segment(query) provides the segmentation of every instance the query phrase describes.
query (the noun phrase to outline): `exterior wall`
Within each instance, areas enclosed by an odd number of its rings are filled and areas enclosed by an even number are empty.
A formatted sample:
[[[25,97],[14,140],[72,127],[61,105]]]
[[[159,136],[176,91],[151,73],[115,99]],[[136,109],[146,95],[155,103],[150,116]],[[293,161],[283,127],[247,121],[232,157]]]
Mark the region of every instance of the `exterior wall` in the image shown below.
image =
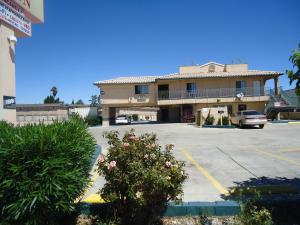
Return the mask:
[[[70,108],[69,110],[69,114],[79,114],[79,116],[83,117],[81,118],[86,118],[87,116],[91,116],[93,117],[98,115],[98,108],[96,107],[90,107],[88,106],[86,107]]]
[[[59,110],[47,111],[18,111],[17,114],[17,124],[21,125],[38,123],[40,122],[44,122],[45,124],[49,124],[53,123],[53,120],[64,121],[68,119],[68,110],[66,109],[57,109]]]
[[[257,101],[259,102],[229,102],[225,104],[216,103],[204,104],[196,104],[196,106],[194,108],[194,114],[199,110],[203,108],[217,107],[220,106],[227,106],[231,105],[232,107],[232,112],[234,113],[238,112],[238,106],[242,104],[246,104],[248,110],[249,109],[256,110],[259,112],[264,113],[265,109],[265,106],[267,102],[261,101]]]
[[[225,67],[225,71],[228,72],[235,72],[244,71],[248,71],[248,64],[226,64]]]
[[[0,120],[5,120],[12,123],[16,123],[16,109],[3,109],[3,96],[9,96],[16,97],[15,82],[15,46],[11,46],[7,38],[14,35],[14,31],[6,26],[5,24],[0,22]]]
[[[146,109],[146,108],[120,108],[116,109],[116,114],[119,115],[130,115],[137,114],[139,118],[139,120],[146,120],[153,121],[157,121],[157,108],[152,109],[150,108]],[[150,119],[147,119],[148,118]]]
[[[191,66],[183,66],[179,67],[179,73],[205,73],[209,72],[209,69],[212,64],[214,67],[214,72],[231,72],[244,71],[248,71],[248,64],[232,64],[220,65],[212,63],[204,66],[199,65]]]
[[[142,84],[110,84],[100,85],[101,92],[105,93],[101,95],[101,100],[103,105],[108,104],[117,106],[122,105],[127,106],[125,105],[138,106],[151,106],[155,104],[156,102],[156,85],[153,83],[146,83],[146,85],[149,85],[149,94],[143,95],[136,95],[135,92],[135,85],[144,85]]]
[[[280,112],[280,119],[289,120],[300,120],[300,112]]]
[[[253,81],[260,81],[262,87],[263,87],[265,83],[265,79],[262,77],[237,77],[235,78],[213,78],[193,79],[171,80],[159,80],[158,79],[157,84],[169,84],[169,92],[181,91],[185,91],[186,89],[186,84],[189,83],[196,83],[197,90],[206,89],[231,88],[235,88],[236,86],[236,81],[245,81],[247,87],[253,87]]]
[[[210,64],[203,66],[199,65],[191,66],[180,66],[179,69],[179,73],[183,74],[186,73],[203,73],[208,72],[209,68],[210,65],[214,65],[215,69],[215,72],[223,72],[224,70],[224,66],[219,65],[215,64]]]

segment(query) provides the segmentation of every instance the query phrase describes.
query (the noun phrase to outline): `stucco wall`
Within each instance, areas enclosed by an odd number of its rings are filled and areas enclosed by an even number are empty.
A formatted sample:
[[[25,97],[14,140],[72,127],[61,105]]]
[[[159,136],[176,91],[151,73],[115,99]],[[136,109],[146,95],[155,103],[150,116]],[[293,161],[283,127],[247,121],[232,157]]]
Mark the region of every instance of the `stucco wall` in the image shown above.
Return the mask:
[[[15,51],[15,47],[10,45],[8,38],[9,37],[14,35],[14,31],[7,27],[4,23],[0,22],[0,120],[5,120],[15,124],[16,120],[16,109],[3,109],[3,96],[11,96],[16,97],[15,84],[15,57],[14,53]]]
[[[101,98],[102,104],[114,104],[117,106],[121,104],[143,105],[151,105],[155,104],[156,100],[156,85],[153,83],[149,83],[149,94],[143,95],[136,95],[135,92],[135,85],[141,85],[139,84],[110,84],[100,85],[101,93],[102,91]]]

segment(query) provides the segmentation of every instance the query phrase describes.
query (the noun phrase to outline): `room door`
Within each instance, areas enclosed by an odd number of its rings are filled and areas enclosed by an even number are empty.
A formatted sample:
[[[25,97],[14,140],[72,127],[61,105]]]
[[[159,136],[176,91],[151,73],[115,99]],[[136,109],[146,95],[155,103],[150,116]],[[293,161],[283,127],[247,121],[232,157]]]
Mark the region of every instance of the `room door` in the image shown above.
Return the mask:
[[[260,81],[253,81],[253,96],[260,96],[261,93],[259,92],[261,92],[260,87]]]

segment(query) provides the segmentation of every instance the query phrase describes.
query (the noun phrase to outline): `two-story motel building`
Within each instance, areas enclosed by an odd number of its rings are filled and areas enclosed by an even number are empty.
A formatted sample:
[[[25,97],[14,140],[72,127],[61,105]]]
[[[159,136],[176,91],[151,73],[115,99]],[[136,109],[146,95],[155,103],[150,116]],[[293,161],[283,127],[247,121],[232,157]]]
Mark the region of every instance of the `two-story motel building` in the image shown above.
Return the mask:
[[[266,92],[265,87],[266,81],[270,79],[274,79],[274,84],[275,94],[277,94],[278,86],[278,77],[284,73],[274,71],[248,70],[248,64],[222,64],[210,62],[203,65],[179,66],[179,73],[156,76],[145,76],[123,77],[107,80],[95,82],[94,84],[100,88],[102,106],[103,126],[108,125],[113,122],[116,112],[116,108],[141,107],[155,107],[160,109],[158,115],[159,121],[172,122],[187,122],[195,114],[198,109],[210,107],[223,106],[227,106],[229,113],[247,109],[254,109],[260,112],[264,112],[266,104],[269,100],[269,96]]]

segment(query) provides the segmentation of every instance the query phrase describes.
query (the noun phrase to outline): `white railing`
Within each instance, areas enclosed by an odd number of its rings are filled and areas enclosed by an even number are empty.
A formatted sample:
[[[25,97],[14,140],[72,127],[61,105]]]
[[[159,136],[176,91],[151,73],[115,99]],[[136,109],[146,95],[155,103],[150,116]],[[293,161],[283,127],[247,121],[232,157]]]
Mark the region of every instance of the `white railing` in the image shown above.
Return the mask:
[[[189,90],[169,91],[158,91],[158,100],[183,99],[204,98],[218,98],[235,97],[239,97],[243,96],[246,97],[259,96],[263,96],[267,95],[264,87],[256,88],[250,87],[246,87],[244,88],[215,88],[217,89],[206,88],[198,90],[193,90],[187,91]]]

